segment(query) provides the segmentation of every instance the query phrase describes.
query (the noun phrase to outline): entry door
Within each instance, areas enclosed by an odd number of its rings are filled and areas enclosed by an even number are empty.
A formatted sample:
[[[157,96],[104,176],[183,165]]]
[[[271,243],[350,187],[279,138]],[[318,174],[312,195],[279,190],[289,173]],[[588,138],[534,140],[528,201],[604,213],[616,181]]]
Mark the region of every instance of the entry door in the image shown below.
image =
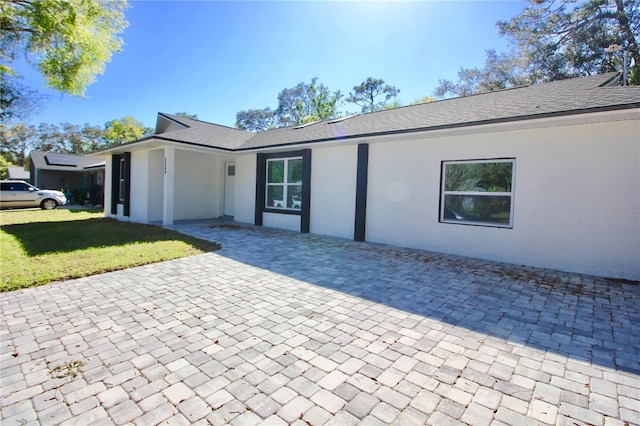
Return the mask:
[[[229,216],[234,216],[235,187],[235,163],[225,163],[225,179],[224,202],[224,215]]]

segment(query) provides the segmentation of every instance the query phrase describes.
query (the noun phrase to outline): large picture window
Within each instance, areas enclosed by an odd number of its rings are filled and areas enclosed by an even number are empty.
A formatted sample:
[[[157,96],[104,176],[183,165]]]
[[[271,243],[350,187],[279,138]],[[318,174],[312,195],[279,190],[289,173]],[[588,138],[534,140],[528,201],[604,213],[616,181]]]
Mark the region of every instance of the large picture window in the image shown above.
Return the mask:
[[[303,162],[302,157],[268,159],[266,167],[266,188],[265,207],[286,210],[301,210],[302,206],[302,194]]]
[[[503,227],[513,227],[513,204],[515,159],[500,159],[498,160],[448,161],[442,163],[442,181],[440,210],[440,222],[456,223]]]

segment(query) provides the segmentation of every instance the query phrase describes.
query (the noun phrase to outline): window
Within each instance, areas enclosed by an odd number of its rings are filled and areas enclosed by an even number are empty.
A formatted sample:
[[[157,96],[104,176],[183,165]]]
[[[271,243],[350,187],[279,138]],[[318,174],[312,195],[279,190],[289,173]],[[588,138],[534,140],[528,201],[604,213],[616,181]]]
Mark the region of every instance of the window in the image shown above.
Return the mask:
[[[496,160],[451,161],[442,162],[442,177],[440,222],[457,223],[503,227],[513,227],[513,196],[515,159],[500,159]]]
[[[123,157],[119,162],[119,182],[118,193],[119,197],[118,198],[120,202],[123,202],[125,198],[125,185],[126,175],[125,164],[125,160]]]
[[[266,169],[267,176],[266,181],[266,188],[265,207],[288,210],[301,210],[302,206],[302,169],[303,162],[302,157],[293,157],[295,158],[275,159],[271,159],[267,160]]]

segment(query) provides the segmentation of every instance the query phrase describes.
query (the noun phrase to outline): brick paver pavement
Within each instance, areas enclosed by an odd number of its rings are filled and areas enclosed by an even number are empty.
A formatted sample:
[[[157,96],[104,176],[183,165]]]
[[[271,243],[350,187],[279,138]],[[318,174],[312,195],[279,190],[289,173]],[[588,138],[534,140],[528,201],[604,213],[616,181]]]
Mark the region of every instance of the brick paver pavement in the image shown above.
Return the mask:
[[[613,425],[640,424],[640,284],[630,283],[331,238],[235,225],[188,224],[176,226],[179,231],[221,242],[225,247],[217,252],[9,293],[2,294],[0,419],[3,426],[21,424],[136,424],[329,425],[376,424],[483,425],[574,424]]]

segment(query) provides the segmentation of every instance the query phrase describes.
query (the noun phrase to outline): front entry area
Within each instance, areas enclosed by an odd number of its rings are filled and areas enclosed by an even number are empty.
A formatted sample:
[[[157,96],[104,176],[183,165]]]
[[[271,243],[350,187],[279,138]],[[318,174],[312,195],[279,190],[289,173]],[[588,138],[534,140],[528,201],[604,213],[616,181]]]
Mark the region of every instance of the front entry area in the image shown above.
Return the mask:
[[[234,216],[235,190],[235,162],[226,162],[225,165],[225,173],[224,196],[224,216]]]

